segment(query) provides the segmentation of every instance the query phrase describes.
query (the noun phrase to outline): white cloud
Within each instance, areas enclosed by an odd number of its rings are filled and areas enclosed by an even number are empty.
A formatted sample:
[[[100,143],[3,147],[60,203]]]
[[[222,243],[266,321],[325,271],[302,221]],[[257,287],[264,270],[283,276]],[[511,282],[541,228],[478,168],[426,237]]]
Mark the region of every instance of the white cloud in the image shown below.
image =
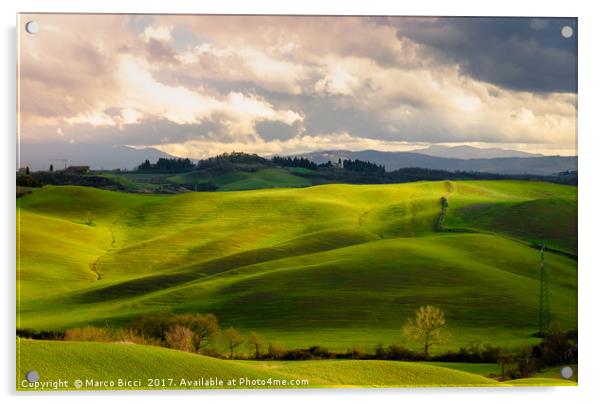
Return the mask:
[[[141,122],[143,115],[139,110],[131,108],[125,108],[121,110],[121,124],[133,124]]]
[[[116,126],[140,122],[143,116],[161,117],[178,124],[189,124],[200,123],[209,118],[217,117],[228,130],[230,135],[248,135],[255,134],[255,123],[260,120],[275,121],[290,125],[303,120],[303,116],[295,111],[275,109],[273,105],[256,95],[248,95],[238,92],[231,92],[222,98],[204,94],[202,87],[194,90],[181,86],[166,85],[158,81],[152,76],[149,65],[145,60],[130,56],[122,56],[118,68],[118,94],[114,97],[122,113],[118,117],[110,116],[103,111],[108,108],[114,108],[115,105],[100,105],[98,110],[92,113],[83,114],[65,119],[70,125],[89,123],[94,126]]]
[[[354,76],[337,64],[335,63],[328,67],[328,73],[321,79],[315,83],[314,87],[315,91],[323,95],[351,95],[358,83],[358,81]]]
[[[173,155],[194,158],[204,158],[228,151],[234,150],[263,155],[286,154],[292,154],[323,150],[343,149],[356,151],[369,149],[393,151],[402,151],[414,149],[416,145],[402,141],[387,141],[353,136],[346,132],[310,135],[298,135],[290,139],[284,140],[266,141],[258,137],[251,138],[254,141],[222,142],[218,140],[192,140],[182,143],[147,145]]]
[[[69,125],[84,124],[89,124],[94,127],[101,126],[114,126],[116,123],[114,119],[110,116],[102,112],[98,111],[92,113],[80,114],[76,116],[64,119]]]
[[[177,124],[169,135],[160,134],[168,144],[161,147],[177,149],[179,155],[198,153],[204,149],[225,151],[237,148],[262,153],[281,153],[314,148],[401,148],[420,142],[510,144],[542,150],[568,150],[576,137],[576,95],[569,93],[539,93],[511,90],[476,79],[463,73],[460,67],[437,56],[433,49],[396,35],[398,29],[366,18],[333,18],[160,16],[140,34],[132,31],[124,16],[78,17],[43,15],[42,26],[64,27],[23,43],[20,62],[22,98],[19,112],[25,139],[74,137],[78,142],[90,138],[84,129],[86,125],[122,129],[126,126],[140,125],[136,135],[143,144],[146,126],[161,118]],[[257,136],[255,125],[261,121],[279,122],[296,128],[289,140],[275,134],[270,142]],[[172,32],[176,27],[192,30],[199,42],[175,47]],[[174,57],[159,63],[151,63],[148,52],[150,40],[161,41],[161,48]],[[173,139],[188,139],[198,134],[185,126],[204,124],[202,131],[211,131],[211,142],[199,140],[208,133],[198,133],[199,139],[177,144]],[[178,125],[188,132],[178,137]],[[242,21],[246,24],[244,35],[240,35]],[[536,29],[542,23],[533,19]]]
[[[126,108],[143,110],[147,115],[160,115],[174,122],[182,124],[196,122],[209,114],[218,107],[219,102],[213,98],[205,96],[182,86],[169,86],[159,82],[152,77],[149,65],[145,60],[129,56],[123,56],[119,62],[118,71],[119,84],[121,93],[119,98],[120,106]]]
[[[287,60],[287,53],[280,49],[273,49],[271,53],[266,49],[262,49],[246,46],[237,47],[231,46],[219,46],[208,43],[204,43],[175,56],[184,65],[187,73],[196,78],[235,81],[250,81],[270,90],[280,91],[298,95],[301,91],[301,83],[308,78],[308,66]],[[289,44],[285,51],[293,45]]]
[[[462,75],[457,66],[431,66],[411,68],[383,67],[366,58],[347,57],[328,62],[327,74],[316,84],[315,89],[326,98],[332,95],[345,95],[345,105],[367,113],[373,118],[375,126],[383,129],[375,131],[375,137],[413,141],[438,142],[444,141],[457,142],[484,141],[533,143],[547,142],[569,144],[576,138],[576,96],[572,94],[541,94],[509,90]]]
[[[159,41],[168,42],[172,40],[172,34],[173,26],[148,26],[141,35],[144,41],[148,42],[152,39]]]

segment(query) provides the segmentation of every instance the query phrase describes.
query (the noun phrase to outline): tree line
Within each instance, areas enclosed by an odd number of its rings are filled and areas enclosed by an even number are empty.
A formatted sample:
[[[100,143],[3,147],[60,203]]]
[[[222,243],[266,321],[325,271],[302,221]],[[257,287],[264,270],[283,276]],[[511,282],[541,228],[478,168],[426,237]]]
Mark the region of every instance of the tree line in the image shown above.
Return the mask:
[[[354,160],[343,160],[342,165],[343,169],[354,172],[370,174],[375,175],[384,175],[386,171],[384,166],[373,163],[356,159]]]
[[[305,157],[297,156],[275,156],[269,159],[257,155],[240,152],[230,152],[199,160],[196,164],[187,158],[159,158],[156,163],[152,163],[148,160],[137,166],[137,171],[150,172],[185,172],[194,170],[203,171],[209,174],[216,174],[237,170],[252,172],[260,169],[273,167],[294,168],[306,168],[308,172],[296,172],[292,174],[313,180],[317,183],[358,183],[375,184],[400,183],[418,181],[460,180],[495,180],[499,179],[538,180],[570,185],[577,185],[577,174],[573,172],[566,172],[548,176],[530,175],[511,175],[482,172],[452,171],[414,167],[406,167],[387,172],[385,166],[362,160],[338,159],[338,163],[329,162],[318,164]]]
[[[150,171],[173,172],[182,172],[189,171],[195,168],[195,164],[188,158],[159,158],[156,163],[152,164],[147,158],[142,164],[138,165],[137,170],[140,171]]]
[[[274,163],[282,167],[293,167],[304,168],[312,170],[318,170],[319,168],[318,164],[306,158],[302,157],[285,157],[275,156],[270,160]]]
[[[544,332],[540,343],[534,346],[525,346],[511,349],[480,344],[477,340],[455,351],[449,351],[432,354],[432,347],[446,345],[451,334],[446,331],[446,319],[442,309],[427,305],[419,308],[413,317],[407,319],[401,330],[402,334],[420,348],[415,350],[404,344],[377,345],[372,352],[367,352],[363,347],[355,346],[344,351],[334,352],[319,346],[304,348],[288,349],[276,341],[269,341],[259,333],[252,331],[246,335],[231,326],[222,329],[216,316],[212,314],[199,313],[176,314],[169,312],[146,314],[136,318],[125,328],[118,328],[87,326],[58,331],[44,331],[18,330],[17,335],[23,338],[75,341],[124,342],[157,346],[226,359],[286,360],[339,359],[358,359],[481,363],[499,363],[501,379],[527,377],[546,367],[565,364],[577,363],[577,333],[564,331],[558,324],[553,324]]]

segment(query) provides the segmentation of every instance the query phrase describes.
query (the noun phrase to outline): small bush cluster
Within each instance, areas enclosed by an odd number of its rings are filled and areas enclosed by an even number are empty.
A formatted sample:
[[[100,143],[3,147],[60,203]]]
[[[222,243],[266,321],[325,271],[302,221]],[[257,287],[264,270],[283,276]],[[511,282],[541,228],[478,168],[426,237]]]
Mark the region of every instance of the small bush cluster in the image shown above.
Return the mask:
[[[374,359],[388,360],[411,361],[423,361],[428,358],[422,353],[414,351],[402,345],[392,344],[387,347],[384,347],[380,344],[376,346]]]
[[[40,330],[42,331],[27,329],[17,329],[15,334],[19,337],[28,339],[49,340],[62,340],[65,332],[59,331],[54,331]]]
[[[41,187],[42,185],[34,178],[28,174],[18,174],[16,178],[16,184],[17,186],[28,187]]]
[[[566,331],[561,328],[559,324],[553,323],[543,334],[541,343],[533,347],[524,347],[513,352],[503,351],[498,360],[498,364],[500,362],[502,379],[511,378],[509,379],[528,377],[543,368],[553,366],[578,363],[577,331]]]
[[[462,347],[457,351],[450,351],[434,356],[431,360],[443,362],[455,362],[478,363],[496,363],[503,348],[492,346],[488,344],[481,346],[480,342],[474,342],[466,347]]]
[[[219,333],[219,326],[218,321],[215,315],[211,314],[192,313],[188,314],[175,314],[168,312],[144,315],[136,319],[132,322],[131,327],[134,331],[148,339],[159,341],[160,345],[173,349],[177,349],[189,352],[202,352],[213,341],[215,336]]]
[[[286,360],[304,360],[327,359],[332,359],[340,357],[340,356],[327,350],[328,349],[318,346],[314,346],[307,349],[301,349],[281,350],[279,355],[273,355],[267,359]]]
[[[104,342],[115,342],[148,345],[160,345],[159,341],[146,337],[135,330],[131,328],[121,329],[123,328],[115,328],[88,326],[75,328],[65,330],[61,339],[65,341],[81,341]]]
[[[26,338],[49,339],[61,339],[67,341],[86,341],[131,343],[160,346],[187,352],[204,354],[208,356],[234,358],[237,353],[237,349],[248,339],[232,327],[221,330],[216,316],[212,314],[191,313],[187,314],[175,314],[168,312],[162,312],[153,314],[144,315],[134,319],[128,328],[115,328],[88,326],[69,329],[60,334],[52,335],[21,331],[21,336]],[[256,357],[263,357],[264,344],[263,338],[253,332],[249,338],[249,347],[252,347]]]
[[[314,346],[307,348],[287,349],[276,341],[266,342],[264,338],[255,332],[245,336],[232,327],[221,330],[216,316],[212,314],[176,314],[165,312],[145,315],[135,319],[128,328],[116,328],[87,326],[69,329],[64,331],[47,331],[17,330],[17,336],[24,338],[52,340],[111,342],[161,346],[188,352],[223,358],[235,358],[265,360],[371,359],[376,360],[456,362],[473,363],[498,363],[500,367],[500,379],[509,379],[529,377],[544,367],[577,363],[577,331],[565,331],[555,323],[542,335],[542,341],[537,345],[510,350],[476,342],[457,350],[433,355],[415,351],[403,345],[393,344],[386,346],[378,344],[372,352],[367,352],[361,347],[353,347],[344,352],[333,352],[321,346]],[[241,349],[245,346],[248,348],[246,352]]]

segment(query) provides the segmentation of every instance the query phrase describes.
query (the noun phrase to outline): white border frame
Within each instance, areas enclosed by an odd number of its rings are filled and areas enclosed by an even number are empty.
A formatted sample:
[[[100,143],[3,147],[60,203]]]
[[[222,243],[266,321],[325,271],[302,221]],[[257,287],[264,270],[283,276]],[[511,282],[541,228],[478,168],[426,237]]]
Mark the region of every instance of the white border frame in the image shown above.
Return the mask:
[[[2,392],[10,402],[17,399],[34,402],[78,402],[82,400],[126,402],[137,396],[148,402],[164,402],[167,398],[210,402],[244,400],[249,403],[327,401],[341,398],[348,402],[363,402],[370,400],[389,402],[409,401],[434,402],[457,400],[466,403],[506,403],[511,400],[545,401],[549,403],[567,403],[601,396],[598,378],[602,329],[599,319],[601,274],[602,268],[596,256],[596,242],[602,228],[600,201],[601,148],[600,97],[602,90],[598,76],[602,70],[599,46],[595,41],[602,37],[602,27],[593,2],[559,1],[533,2],[510,0],[491,2],[463,0],[446,1],[424,0],[409,2],[347,0],[343,2],[316,0],[242,0],[214,1],[198,0],[194,2],[183,0],[132,2],[127,3],[122,0],[90,0],[85,2],[74,0],[21,0],[16,4],[1,2],[2,14],[3,51],[0,65],[3,94],[0,98],[3,129],[2,148],[4,155],[2,176],[2,238],[0,243],[4,260],[3,270],[2,357],[4,362],[0,367]],[[392,389],[372,389],[281,391],[229,391],[157,392],[61,393],[57,394],[15,393],[15,341],[14,337],[15,305],[15,195],[16,123],[16,36],[15,25],[17,12],[91,12],[114,13],[267,14],[396,15],[528,16],[579,17],[579,109],[578,113],[579,143],[579,318],[580,331],[579,387]]]

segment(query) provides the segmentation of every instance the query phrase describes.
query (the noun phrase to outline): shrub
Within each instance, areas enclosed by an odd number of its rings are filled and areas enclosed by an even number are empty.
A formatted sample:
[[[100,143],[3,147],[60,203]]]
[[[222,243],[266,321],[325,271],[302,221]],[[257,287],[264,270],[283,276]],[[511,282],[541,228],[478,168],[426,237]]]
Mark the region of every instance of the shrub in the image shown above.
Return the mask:
[[[261,357],[268,359],[293,360],[302,360],[325,359],[343,358],[347,357],[346,354],[336,354],[327,350],[328,349],[318,346],[313,346],[309,348],[301,348],[288,350],[276,343],[269,343],[267,354]]]
[[[558,323],[553,323],[544,333],[543,338],[538,347],[534,349],[534,356],[541,358],[544,365],[549,366],[558,365],[577,362],[577,343],[576,339],[577,335],[576,331],[570,332],[565,332]]]
[[[310,352],[306,349],[292,349],[294,350],[289,350],[284,353],[281,357],[281,359],[288,360],[308,360],[313,359],[313,358]]]
[[[134,320],[131,326],[132,330],[149,339],[160,341],[162,344],[167,345],[167,335],[173,333],[175,325],[187,328],[192,334],[191,343],[193,347],[192,351],[197,352],[206,347],[213,339],[219,331],[218,321],[215,315],[198,313],[176,314],[168,312],[159,312],[161,313],[147,314],[142,316]]]
[[[17,329],[16,334],[18,337],[31,339],[44,340],[63,340],[64,336],[64,332],[60,331],[54,331],[42,330],[40,331],[28,329]]]
[[[328,349],[318,346],[313,346],[308,349],[313,358],[330,359],[335,358],[335,354],[330,352]]]
[[[114,340],[112,333],[109,329],[91,326],[85,326],[85,327],[69,329],[65,331],[63,339],[66,341],[87,341],[106,342],[110,342]]]
[[[176,324],[171,327],[165,334],[165,342],[166,346],[170,348],[188,352],[194,352],[195,350],[194,343],[193,345],[194,334],[189,328],[181,325]]]
[[[380,343],[376,345],[375,350],[375,358],[377,359],[381,359],[383,360],[387,358],[387,351],[385,347],[384,347],[382,343]]]
[[[201,355],[214,357],[219,358],[225,359],[228,358],[215,347],[204,347],[197,351],[197,353]]]
[[[31,176],[30,175],[18,174],[16,178],[16,186],[33,187],[41,187],[42,185]]]
[[[159,312],[161,313],[146,314],[139,317],[134,320],[131,325],[132,329],[144,336],[150,338],[165,342],[165,336],[173,324],[173,314],[166,312]]]
[[[536,372],[542,367],[542,363],[538,359],[533,357],[533,349],[530,347],[521,347],[516,355],[518,375],[518,378],[526,378],[530,376]]]
[[[143,345],[160,345],[160,341],[154,339],[148,338],[141,334],[131,328],[124,329],[117,329],[113,330],[113,335],[114,341],[118,342],[138,344]]]
[[[391,344],[386,350],[385,355],[386,355],[385,359],[392,360],[396,360],[419,361],[426,360],[426,356],[422,353],[415,352],[403,346],[399,345]]]
[[[173,316],[172,323],[187,327],[193,334],[192,342],[195,351],[198,351],[209,343],[219,331],[219,327],[217,318],[215,315],[211,314],[191,313],[193,314],[185,314]]]
[[[347,351],[345,357],[351,359],[362,359],[366,358],[366,354],[365,350],[361,347],[352,347],[354,348],[347,349]]]
[[[484,363],[497,363],[500,354],[501,348],[492,346],[488,344],[481,348],[480,343],[476,342],[466,347],[462,347],[457,351],[451,351],[433,356],[432,361],[451,362]]]
[[[281,359],[284,355],[286,352],[285,348],[280,344],[276,342],[273,342],[268,345],[268,351],[267,355],[269,359],[275,359],[273,360]]]

